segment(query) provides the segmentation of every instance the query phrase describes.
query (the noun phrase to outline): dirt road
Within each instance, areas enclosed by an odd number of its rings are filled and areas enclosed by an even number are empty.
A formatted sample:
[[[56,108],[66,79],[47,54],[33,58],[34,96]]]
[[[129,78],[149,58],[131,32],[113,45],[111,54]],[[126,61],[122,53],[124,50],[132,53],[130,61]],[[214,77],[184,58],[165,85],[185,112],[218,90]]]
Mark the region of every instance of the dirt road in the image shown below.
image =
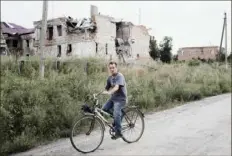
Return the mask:
[[[231,155],[231,94],[222,95],[208,98],[200,101],[193,102],[168,110],[152,114],[145,115],[145,131],[143,136],[139,142],[131,144],[127,144],[120,139],[118,140],[111,140],[107,130],[106,133],[105,138],[99,150],[87,155]],[[72,146],[69,139],[63,139],[45,146],[38,147],[29,151],[22,153],[18,153],[17,156],[36,155],[71,155],[76,156],[85,154],[78,153]]]

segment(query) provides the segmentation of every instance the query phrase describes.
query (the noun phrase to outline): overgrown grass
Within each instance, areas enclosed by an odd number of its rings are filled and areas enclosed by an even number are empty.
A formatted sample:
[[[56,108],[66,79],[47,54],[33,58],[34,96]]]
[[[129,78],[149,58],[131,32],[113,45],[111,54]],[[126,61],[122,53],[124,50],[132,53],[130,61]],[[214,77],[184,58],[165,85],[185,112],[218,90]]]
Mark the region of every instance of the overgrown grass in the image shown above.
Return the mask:
[[[26,62],[21,70],[20,75],[18,66],[15,62],[5,61],[1,63],[1,83],[0,128],[0,154],[7,154],[26,150],[46,141],[53,140],[62,137],[67,137],[73,118],[81,115],[80,111],[80,107],[87,98],[87,96],[104,88],[108,74],[106,66],[101,60],[88,60],[93,62],[89,65],[88,76],[84,71],[85,63],[87,60],[78,60],[76,59],[71,62],[63,62],[60,69],[56,70],[54,62],[46,60],[45,77],[44,81],[39,79],[39,62],[35,60]],[[225,69],[214,64],[210,65],[206,64],[201,64],[194,66],[182,63],[176,64],[165,65],[152,63],[148,64],[156,69],[147,69],[135,67],[125,67],[119,66],[120,70],[126,77],[129,99],[129,104],[134,104],[145,110],[150,110],[156,108],[166,108],[176,103],[180,103],[194,100],[198,100],[204,97],[216,95],[228,92],[231,92],[231,69]],[[100,102],[104,103],[108,97],[103,95]]]

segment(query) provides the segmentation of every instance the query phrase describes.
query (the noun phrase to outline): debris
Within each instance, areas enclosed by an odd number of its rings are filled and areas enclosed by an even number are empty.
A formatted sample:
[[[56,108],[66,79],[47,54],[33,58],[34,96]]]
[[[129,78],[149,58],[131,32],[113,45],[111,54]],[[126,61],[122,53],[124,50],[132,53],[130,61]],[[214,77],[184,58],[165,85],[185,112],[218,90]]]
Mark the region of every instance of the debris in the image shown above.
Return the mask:
[[[87,29],[88,30],[92,31],[93,33],[96,29],[96,23],[91,20],[93,19],[89,18],[83,18],[79,20],[74,20],[72,17],[68,16],[67,20],[66,18],[66,23],[68,27],[71,27],[71,29],[67,29],[71,32],[78,30],[81,32],[85,32],[83,30]]]
[[[123,39],[119,38],[117,38],[116,37],[115,42],[116,47],[122,46],[124,43]]]
[[[66,22],[67,26],[74,28],[75,28],[76,24],[77,26],[77,21],[73,20],[73,17],[72,19],[69,15],[68,18]]]

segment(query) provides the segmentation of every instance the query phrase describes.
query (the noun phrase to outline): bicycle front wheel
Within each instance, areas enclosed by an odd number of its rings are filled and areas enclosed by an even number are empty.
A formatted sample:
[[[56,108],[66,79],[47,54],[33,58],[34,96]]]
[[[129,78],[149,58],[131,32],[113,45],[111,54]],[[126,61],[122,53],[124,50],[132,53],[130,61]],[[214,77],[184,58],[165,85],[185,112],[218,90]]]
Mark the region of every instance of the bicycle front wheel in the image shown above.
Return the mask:
[[[85,116],[74,122],[74,123],[71,130],[70,136],[70,140],[73,147],[78,151],[82,153],[88,153],[93,152],[97,149],[98,149],[100,145],[101,145],[104,138],[104,126],[101,120],[96,117],[92,115],[85,115]]]

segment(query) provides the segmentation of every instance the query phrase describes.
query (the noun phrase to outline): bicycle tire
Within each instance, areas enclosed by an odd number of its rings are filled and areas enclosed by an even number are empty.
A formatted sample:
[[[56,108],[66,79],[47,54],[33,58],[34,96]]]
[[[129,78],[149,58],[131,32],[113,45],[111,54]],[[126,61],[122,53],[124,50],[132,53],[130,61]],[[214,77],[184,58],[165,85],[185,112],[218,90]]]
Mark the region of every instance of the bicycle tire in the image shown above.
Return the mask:
[[[70,140],[72,145],[78,152],[85,153],[89,153],[93,152],[99,148],[99,147],[102,143],[104,138],[104,134],[105,128],[103,123],[99,118],[94,116],[95,115],[85,115],[79,119],[78,120],[73,122],[73,124],[71,128],[70,135]],[[88,151],[85,151],[77,147],[75,143],[74,144],[73,133],[74,129],[78,122],[83,121],[81,120],[85,120],[86,119],[90,119],[94,121],[94,122],[98,122],[100,126],[101,132],[101,136],[99,144],[94,148]],[[92,122],[91,123],[92,125]]]
[[[122,138],[125,142],[129,143],[133,143],[139,141],[142,136],[144,132],[145,127],[144,118],[143,114],[138,110],[134,108],[127,108],[124,112],[122,116],[122,121],[123,119],[128,112],[133,112],[133,111],[137,113],[140,118],[142,123],[142,129],[139,135],[136,140],[131,141],[126,138],[124,134],[121,135],[123,135]]]

